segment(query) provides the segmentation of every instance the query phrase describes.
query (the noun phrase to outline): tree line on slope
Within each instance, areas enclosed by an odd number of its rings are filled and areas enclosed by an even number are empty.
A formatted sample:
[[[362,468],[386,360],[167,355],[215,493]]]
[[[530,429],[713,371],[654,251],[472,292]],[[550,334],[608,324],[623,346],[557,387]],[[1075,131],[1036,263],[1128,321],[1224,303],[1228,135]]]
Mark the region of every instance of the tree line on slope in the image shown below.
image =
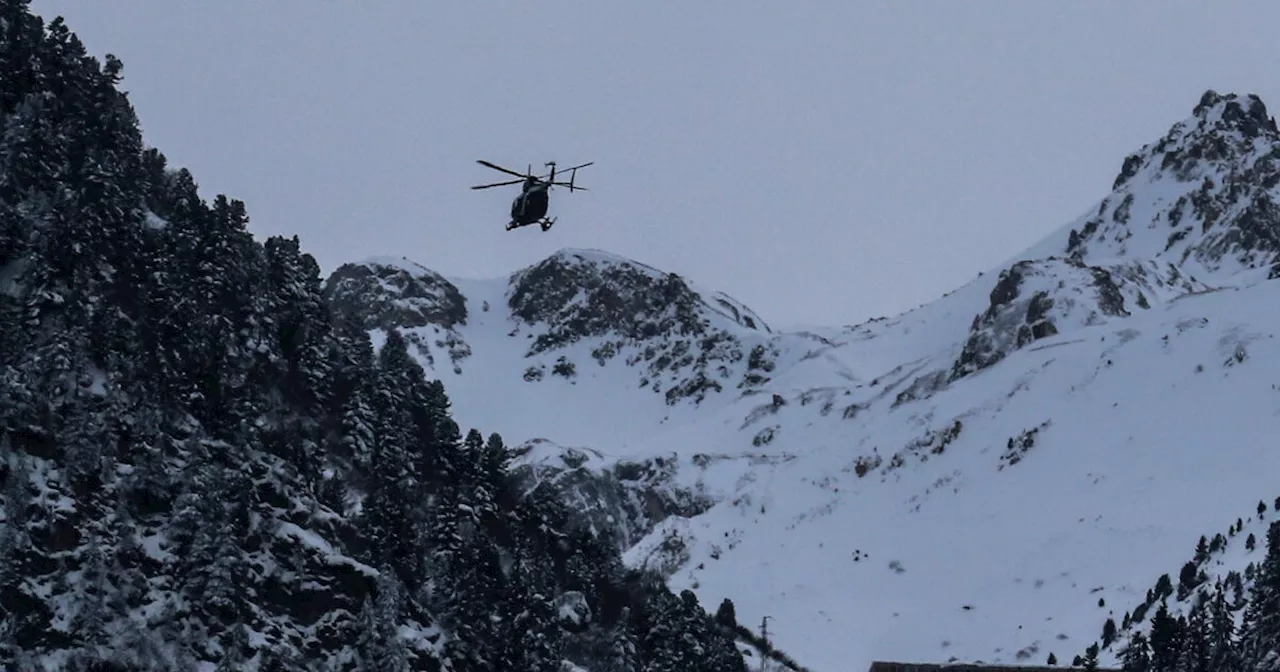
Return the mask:
[[[1242,572],[1232,570],[1211,585],[1203,566],[1216,553],[1226,548],[1226,537],[1217,534],[1212,541],[1202,536],[1197,546],[1195,558],[1184,565],[1176,585],[1168,574],[1162,575],[1137,608],[1125,613],[1120,627],[1110,617],[1103,626],[1101,638],[1073,661],[1074,666],[1095,667],[1102,648],[1118,647],[1122,668],[1128,672],[1239,672],[1280,669],[1280,520],[1269,524],[1265,542],[1265,556],[1261,563],[1249,563]],[[1174,614],[1167,601],[1172,595],[1176,601],[1189,603],[1185,613]],[[1243,531],[1243,520],[1236,520],[1229,537]],[[1251,533],[1245,543],[1248,551],[1256,550],[1256,540]],[[1145,629],[1139,627],[1153,606],[1150,622]],[[1265,502],[1259,502],[1259,516],[1266,511]]]
[[[122,64],[112,56],[94,60],[60,18],[47,23],[28,11],[27,0],[0,0],[0,240],[0,638],[0,660],[26,670],[47,662],[68,670],[187,670],[206,660],[225,670],[450,670],[559,671],[567,659],[599,672],[746,671],[732,636],[702,609],[691,591],[673,594],[658,578],[626,569],[604,532],[575,527],[550,484],[522,491],[508,473],[510,454],[499,436],[459,431],[442,384],[428,379],[395,330],[377,350],[366,331],[336,319],[324,300],[317,263],[291,238],[252,239],[244,203],[220,195],[206,204],[188,170],[171,170],[159,150],[144,148],[133,108],[118,87]]]

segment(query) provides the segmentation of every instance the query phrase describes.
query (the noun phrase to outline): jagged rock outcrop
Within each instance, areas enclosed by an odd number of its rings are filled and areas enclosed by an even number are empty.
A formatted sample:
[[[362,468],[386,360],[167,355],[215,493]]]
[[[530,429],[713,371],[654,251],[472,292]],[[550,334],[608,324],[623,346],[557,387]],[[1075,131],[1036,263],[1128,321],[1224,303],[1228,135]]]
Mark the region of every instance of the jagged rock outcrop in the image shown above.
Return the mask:
[[[619,552],[625,551],[651,532],[657,525],[672,516],[691,518],[703,513],[717,501],[709,495],[680,486],[675,478],[683,463],[678,455],[659,456],[640,460],[605,460],[602,454],[587,448],[560,447],[544,440],[532,440],[513,449],[516,464],[511,471],[528,490],[546,482],[553,482],[568,506],[575,524],[592,529],[594,534],[603,534],[612,540]]]
[[[1280,133],[1262,101],[1255,95],[1220,94],[1208,90],[1194,108],[1192,117],[1175,124],[1162,139],[1145,147],[1125,159],[1111,194],[1101,202],[1096,213],[1071,232],[1064,253],[1094,264],[1117,258],[1158,259],[1185,267],[1193,276],[1246,269],[1270,268],[1280,252]]]
[[[670,405],[688,399],[698,404],[708,394],[729,388],[750,389],[765,382],[777,350],[764,344],[770,333],[768,325],[751,309],[721,292],[699,292],[678,275],[665,273],[633,261],[605,253],[583,250],[564,250],[510,276],[505,296],[513,328],[506,335],[513,341],[527,338],[525,381],[534,382],[552,374],[571,379],[588,361],[603,366],[616,359],[637,369],[639,384],[663,395]],[[438,273],[408,260],[375,259],[341,266],[326,280],[325,293],[338,315],[377,333],[399,328],[428,368],[435,370],[442,353],[456,374],[462,373],[465,360],[473,354],[468,339],[470,300],[457,286]],[[585,347],[584,353],[572,352],[574,345]],[[486,300],[483,310],[494,308]]]
[[[1171,264],[1129,262],[1110,267],[1088,266],[1075,257],[1051,259],[1018,262],[1001,273],[990,295],[990,306],[975,318],[961,353],[952,366],[949,376],[951,381],[984,369],[1001,360],[1012,352],[1039,340],[1056,335],[1066,330],[1096,325],[1113,318],[1124,318],[1136,310],[1149,310],[1154,302],[1164,302],[1208,287],[1187,277]]]
[[[705,302],[709,307],[716,310],[736,323],[749,329],[758,330],[768,333],[774,333],[767,323],[753,310],[735,299],[722,292],[716,291],[709,294],[710,301]]]
[[[1280,132],[1258,96],[1221,95],[1208,90],[1195,107],[1191,117],[1175,124],[1164,137],[1126,158],[1113,186],[1113,192],[1100,202],[1096,212],[1069,231],[1062,252],[1067,258],[1027,259],[1004,270],[992,292],[989,309],[976,317],[962,351],[949,373],[949,381],[983,369],[1029,343],[1064,331],[1064,321],[1082,327],[1216,286],[1250,282],[1260,274],[1280,276]],[[1023,286],[1030,276],[1045,279],[1033,288]]]
[[[372,260],[367,262],[343,264],[332,273],[326,283],[325,294],[337,314],[356,319],[363,328],[389,330],[393,328],[410,328],[434,325],[449,329],[466,324],[468,315],[466,300],[457,287],[438,273],[407,260]]]
[[[471,349],[458,330],[467,324],[468,312],[467,300],[455,285],[438,273],[407,260],[376,259],[363,262],[343,264],[330,275],[325,284],[325,295],[338,318],[354,321],[366,330],[402,330],[429,368],[436,366],[436,359],[432,352],[432,345],[446,353],[456,373],[461,373],[461,362],[471,355]]]
[[[680,276],[663,272],[632,261],[597,252],[565,250],[511,276],[507,303],[518,326],[510,334],[532,336],[527,356],[542,355],[584,342],[590,343],[590,355],[600,366],[623,354],[627,365],[641,367],[640,385],[664,394],[669,405],[688,399],[699,402],[710,392],[719,392],[746,375],[743,364],[749,350],[740,334],[763,333],[767,326],[744,307],[721,296],[711,305]]]

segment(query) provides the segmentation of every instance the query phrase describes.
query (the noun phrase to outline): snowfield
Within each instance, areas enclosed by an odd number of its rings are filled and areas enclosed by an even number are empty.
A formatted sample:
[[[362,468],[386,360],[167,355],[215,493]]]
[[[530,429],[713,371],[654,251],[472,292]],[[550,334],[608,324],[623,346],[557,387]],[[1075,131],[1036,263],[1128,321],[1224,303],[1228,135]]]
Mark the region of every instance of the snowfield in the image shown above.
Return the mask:
[[[590,367],[576,380],[520,381],[519,350],[501,348],[501,329],[465,331],[479,361],[493,363],[478,375],[445,379],[460,420],[503,432],[510,443],[539,436],[616,458],[710,453],[736,458],[681,466],[685,483],[721,498],[719,505],[691,520],[671,518],[628,556],[643,563],[670,532],[686,540],[688,558],[672,578],[673,588],[692,587],[712,611],[725,596],[734,601],[740,622],[755,626],[767,615],[775,643],[814,671],[866,668],[873,659],[1043,662],[1053,652],[1064,664],[1098,638],[1107,616],[1119,621],[1163,572],[1176,576],[1202,534],[1212,535],[1280,494],[1280,456],[1269,440],[1280,432],[1280,348],[1275,339],[1280,320],[1258,308],[1280,300],[1280,284],[1190,295],[1117,324],[1081,328],[1041,341],[929,398],[894,406],[894,394],[922,364],[895,375],[875,350],[896,331],[837,346],[778,375],[773,389],[787,402],[775,411],[759,394],[702,409],[667,409],[656,396],[626,384],[624,368]],[[849,419],[805,399],[824,389],[843,408],[859,402],[865,409]],[[788,360],[811,353],[806,340],[792,335]],[[752,445],[760,429],[777,427],[767,445]],[[934,361],[945,364],[954,349],[940,348]],[[879,465],[858,476],[858,462]]]
[[[1205,568],[1211,581],[1262,557],[1265,525],[1280,489],[1280,372],[1279,283],[1267,281],[1280,239],[1276,167],[1280,138],[1255,99],[1209,93],[1188,119],[1126,161],[1114,190],[1089,212],[1019,256],[937,300],[899,316],[856,325],[781,332],[735,301],[692,285],[707,332],[620,339],[631,349],[600,362],[592,353],[618,334],[591,333],[531,355],[531,344],[556,324],[523,324],[509,303],[527,269],[502,280],[447,279],[466,300],[466,323],[414,327],[425,367],[444,381],[460,425],[502,433],[509,445],[541,438],[526,459],[547,465],[559,447],[578,448],[597,470],[619,461],[672,457],[678,464],[671,487],[695,491],[716,503],[696,516],[669,516],[627,552],[627,562],[666,570],[673,588],[692,588],[710,611],[730,597],[740,622],[756,630],[766,616],[772,642],[814,672],[862,670],[874,660],[1044,663],[1052,653],[1064,667],[1100,637],[1107,617],[1119,623],[1163,573],[1176,578],[1202,535],[1225,534],[1238,518],[1248,523]],[[694,374],[676,362],[659,385],[627,358],[657,341],[672,354],[710,352],[712,335],[731,352],[705,369],[719,372],[720,390],[671,403],[662,392]],[[663,278],[655,268],[596,251],[563,250],[553,260],[599,273],[555,281],[570,305],[589,305],[620,267]],[[455,362],[449,334],[470,353]],[[1249,530],[1258,535],[1257,551],[1243,548]],[[1102,665],[1115,665],[1114,651],[1104,651]]]

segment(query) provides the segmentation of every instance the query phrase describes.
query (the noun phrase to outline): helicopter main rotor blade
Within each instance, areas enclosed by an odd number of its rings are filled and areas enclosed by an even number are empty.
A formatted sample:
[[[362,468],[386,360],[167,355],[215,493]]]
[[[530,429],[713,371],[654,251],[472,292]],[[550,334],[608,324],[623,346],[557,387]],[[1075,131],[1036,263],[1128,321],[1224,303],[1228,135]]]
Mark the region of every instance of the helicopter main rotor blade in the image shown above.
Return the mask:
[[[566,172],[571,172],[581,168],[589,166],[594,164],[594,162],[590,162],[569,168],[561,168],[557,166],[555,172],[559,174]],[[542,181],[546,181],[552,175],[549,173],[541,176],[538,179]],[[575,191],[577,188],[575,185]]]
[[[526,174],[519,173],[484,160],[477,160],[477,163],[498,171],[518,177],[525,178]]]
[[[587,191],[588,189],[584,187],[579,186],[575,184],[571,185],[568,183],[560,182],[556,182],[552,184],[556,185],[554,186],[570,187],[572,191],[579,191],[577,190]]]
[[[504,186],[518,184],[524,181],[524,179],[520,179],[516,180],[513,180],[501,182],[482,185],[473,186],[470,188],[474,190],[479,189],[483,189],[500,186]]]

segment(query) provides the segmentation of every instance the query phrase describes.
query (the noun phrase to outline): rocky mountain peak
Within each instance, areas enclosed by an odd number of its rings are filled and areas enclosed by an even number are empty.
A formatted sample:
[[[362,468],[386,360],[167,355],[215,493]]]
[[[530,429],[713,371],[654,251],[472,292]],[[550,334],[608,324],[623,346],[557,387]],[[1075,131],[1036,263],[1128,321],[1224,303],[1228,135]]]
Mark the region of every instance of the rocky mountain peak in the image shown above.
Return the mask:
[[[431,350],[433,344],[447,355],[455,372],[461,373],[461,361],[471,355],[471,349],[457,331],[468,323],[467,299],[454,284],[438,273],[405,258],[377,257],[358,262],[343,264],[334,271],[325,283],[324,293],[338,319],[353,321],[365,329],[387,332],[396,329],[412,330],[404,336],[429,366],[435,367],[436,357]]]
[[[1196,180],[1198,169],[1240,159],[1258,144],[1274,144],[1280,137],[1274,119],[1269,117],[1266,106],[1257,95],[1220,94],[1209,89],[1204,93],[1188,118],[1174,124],[1164,137],[1127,157],[1112,189],[1118,189],[1145,168],[1155,167],[1158,171],[1171,171],[1181,181]]]
[[[1176,264],[1195,276],[1215,276],[1215,282],[1232,283],[1242,271],[1267,268],[1275,262],[1280,251],[1280,191],[1280,132],[1257,95],[1220,94],[1211,90],[1203,94],[1190,117],[1172,125],[1167,135],[1125,158],[1111,193],[1099,203],[1098,209],[1071,229],[1064,253],[1094,264],[1117,260],[1160,260]]]
[[[420,327],[434,324],[447,329],[466,324],[468,315],[465,298],[454,284],[436,272],[403,258],[378,257],[359,262],[343,264],[331,274],[326,284],[325,292],[341,314],[356,318],[367,329],[388,329],[396,327]]]
[[[508,300],[513,317],[528,324],[541,324],[547,327],[534,346],[534,350],[543,350],[584,338],[614,333],[632,339],[649,339],[664,333],[697,334],[709,326],[698,310],[701,299],[679,275],[664,273],[641,263],[595,251],[562,250],[540,262],[512,275]]]
[[[509,304],[514,316],[525,322],[557,322],[559,327],[581,332],[577,336],[598,335],[602,329],[623,332],[629,336],[642,338],[654,335],[660,325],[647,318],[669,311],[667,318],[675,320],[665,326],[678,328],[682,333],[696,333],[705,329],[709,321],[722,319],[752,330],[770,331],[768,325],[751,309],[721,292],[702,291],[677,274],[665,272],[640,262],[600,250],[564,248],[540,262],[513,274],[510,279]]]
[[[639,262],[605,252],[567,248],[510,276],[507,298],[512,319],[518,323],[512,337],[524,329],[531,342],[526,354],[528,358],[583,342],[590,350],[590,356],[602,365],[625,351],[627,365],[643,365],[641,386],[664,392],[670,404],[686,398],[701,400],[708,391],[724,389],[722,382],[740,374],[739,363],[749,359],[760,367],[768,356],[762,351],[749,358],[741,338],[750,334],[767,334],[769,328],[752,310],[720,293],[703,293],[678,274],[664,272]]]
[[[1265,133],[1277,134],[1277,129],[1274,118],[1269,117],[1264,103],[1256,94],[1249,94],[1242,96],[1235,94],[1222,95],[1212,90],[1208,90],[1202,96],[1199,102],[1193,110],[1193,115],[1204,124],[1213,124],[1224,130],[1236,130],[1248,137],[1257,137]]]

